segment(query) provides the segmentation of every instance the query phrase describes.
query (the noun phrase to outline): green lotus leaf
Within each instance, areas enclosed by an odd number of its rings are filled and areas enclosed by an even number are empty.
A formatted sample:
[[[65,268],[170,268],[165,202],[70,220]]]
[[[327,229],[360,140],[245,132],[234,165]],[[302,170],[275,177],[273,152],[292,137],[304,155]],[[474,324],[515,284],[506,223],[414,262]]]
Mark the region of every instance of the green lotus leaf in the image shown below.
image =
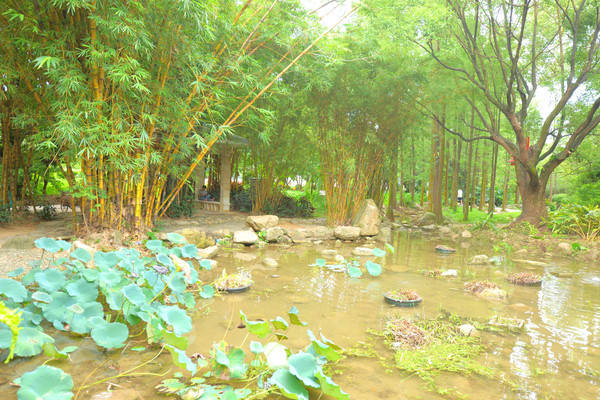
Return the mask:
[[[275,329],[283,330],[287,330],[289,326],[287,322],[283,318],[278,316],[276,319],[270,320],[270,321],[272,325]]]
[[[251,340],[250,347],[250,351],[255,354],[259,354],[263,352],[264,350],[263,346],[260,342],[252,341]]]
[[[174,364],[179,367],[183,368],[191,372],[192,376],[197,372],[197,366],[192,360],[192,359],[187,356],[186,352],[175,347],[170,345],[166,345],[166,347],[169,351],[171,353]]]
[[[201,268],[205,269],[206,270],[210,270],[212,267],[211,261],[208,259],[202,259],[199,264]]]
[[[23,301],[28,297],[28,292],[21,282],[8,278],[0,279],[0,295],[3,295],[9,298],[18,303]]]
[[[81,271],[81,276],[82,274],[83,278],[90,282],[93,282],[98,280],[100,272],[98,269],[92,269],[86,268]]]
[[[63,240],[56,240],[51,238],[43,237],[38,239],[34,242],[37,247],[51,253],[55,253],[61,250],[66,250],[70,249],[71,244]]]
[[[144,293],[140,287],[134,284],[129,284],[122,289],[123,294],[128,301],[135,305],[139,305],[144,303],[147,301],[146,297]]]
[[[395,250],[394,246],[390,245],[392,244],[386,243],[385,245],[387,250],[392,254],[394,254]]]
[[[25,270],[24,269],[23,267],[20,267],[6,274],[10,278],[17,277],[22,274],[23,274]]]
[[[373,256],[378,257],[385,257],[386,252],[383,250],[378,248],[374,248],[372,251]]]
[[[278,369],[269,379],[269,383],[278,387],[281,391],[284,396],[291,399],[305,400],[309,400],[308,392],[307,391],[300,380],[293,375],[286,369]]]
[[[40,304],[43,311],[44,318],[57,326],[57,324],[71,319],[72,312],[68,311],[68,307],[69,307],[76,303],[76,299],[69,295],[61,291],[52,293],[52,301],[48,304]],[[58,329],[62,329],[60,326]]]
[[[113,269],[100,272],[99,279],[101,285],[108,288],[112,288],[118,285],[123,277],[122,273]]]
[[[199,294],[202,298],[207,299],[212,298],[215,294],[215,290],[213,286],[209,285],[204,285],[200,291]]]
[[[10,347],[12,342],[12,332],[9,327],[5,324],[1,322],[0,323],[0,349],[5,349]]]
[[[177,233],[171,232],[170,232],[166,234],[167,240],[174,244],[179,244],[179,245],[187,243],[187,242],[186,238],[182,235]]]
[[[348,265],[347,271],[348,275],[352,278],[357,278],[362,276],[362,271],[357,267]]]
[[[27,305],[21,309],[21,322],[19,326],[24,327],[34,327],[40,324],[43,318],[41,314],[42,313],[41,309],[32,303]]]
[[[171,259],[171,258],[164,254],[157,254],[156,259],[159,263],[163,265],[168,267],[173,268],[175,267],[173,262]]]
[[[254,321],[248,320],[245,314],[240,309],[240,316],[243,322],[246,326],[249,332],[259,337],[260,338],[264,338],[269,335],[272,331],[268,321]]]
[[[86,264],[90,262],[92,258],[91,254],[86,250],[82,248],[76,248],[75,250],[71,252],[71,257],[72,257],[81,261]]]
[[[198,251],[198,250],[196,246],[192,244],[187,244],[181,248],[181,256],[184,258],[193,258],[197,257]]]
[[[66,280],[64,272],[57,269],[46,269],[35,274],[35,278],[40,288],[51,293],[56,291],[64,287]]]
[[[19,332],[15,348],[15,355],[22,357],[29,357],[37,355],[42,352],[42,347],[44,343],[54,343],[54,339],[37,328],[24,327]]]
[[[101,326],[94,327],[91,331],[91,338],[100,346],[110,349],[123,347],[126,340],[128,339],[129,333],[128,327],[124,323],[115,322],[113,323],[107,323]]]
[[[302,326],[306,326],[307,324],[308,323],[302,322],[299,318],[298,313],[298,309],[294,306],[292,306],[288,312],[288,316],[292,324]]]
[[[379,276],[382,272],[382,268],[380,264],[375,263],[370,260],[369,260],[365,262],[365,267],[370,275],[375,276]]]
[[[322,392],[333,397],[334,399],[345,400],[350,400],[350,395],[341,390],[340,386],[334,382],[330,377],[324,374],[320,365],[316,373],[316,376],[319,381],[321,388]]]
[[[156,253],[156,252],[162,248],[164,248],[163,241],[161,240],[149,240],[145,243],[145,247],[149,250]]]
[[[323,341],[317,339],[311,330],[307,330],[308,335],[311,341],[311,345],[315,354],[326,357],[330,361],[337,361],[342,357],[338,350],[341,350],[339,346],[336,345],[322,336]]]
[[[176,293],[180,294],[184,292],[187,286],[185,282],[184,273],[180,271],[170,274],[170,278],[168,281],[168,287],[175,293]]]
[[[97,286],[95,282],[89,282],[84,279],[78,279],[78,280],[71,282],[66,285],[66,289],[69,294],[70,295],[78,299],[78,301],[86,303],[91,301],[95,301],[98,297],[98,291]]]
[[[32,300],[48,304],[52,301],[52,297],[47,293],[42,291],[36,291],[31,295]]]
[[[192,327],[191,319],[185,311],[176,306],[161,306],[159,309],[159,314],[162,319],[168,324],[172,326],[176,335],[182,335],[190,331]]]
[[[120,259],[116,252],[107,252],[97,251],[94,255],[94,264],[102,271],[109,270],[107,269],[112,268],[119,263]]]
[[[248,366],[244,361],[246,356],[243,350],[239,348],[233,348],[227,355],[229,362],[230,377],[233,379],[239,379],[245,376]]]
[[[288,358],[289,372],[302,381],[304,385],[317,388],[320,386],[315,376],[318,365],[316,358],[310,354],[302,352],[291,356]]]
[[[80,306],[83,310],[80,314],[75,314],[70,322],[70,327],[71,331],[80,334],[88,334],[92,328],[100,324],[104,326],[104,312],[102,304],[95,302],[89,302]],[[99,322],[99,320],[103,321]]]
[[[73,381],[71,377],[60,369],[46,365],[41,365],[34,370],[24,374],[14,382],[20,386],[17,395],[18,400],[68,400],[72,398]]]
[[[35,274],[40,271],[43,271],[38,267],[33,267],[30,271],[25,274],[21,279],[21,283],[26,286],[28,286],[35,282]]]
[[[122,291],[111,291],[105,294],[106,301],[109,306],[112,310],[119,311],[122,309],[125,300]]]
[[[326,260],[321,258],[317,258],[316,261],[316,265],[320,267],[324,267],[326,264]]]

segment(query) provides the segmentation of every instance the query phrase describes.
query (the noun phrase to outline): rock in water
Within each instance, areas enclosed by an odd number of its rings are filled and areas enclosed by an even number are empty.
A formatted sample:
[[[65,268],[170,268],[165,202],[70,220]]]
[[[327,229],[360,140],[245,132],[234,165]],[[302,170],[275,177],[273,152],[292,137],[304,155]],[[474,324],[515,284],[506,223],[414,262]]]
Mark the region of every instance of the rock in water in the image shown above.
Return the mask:
[[[348,226],[339,226],[334,228],[334,233],[335,237],[342,240],[355,240],[360,237],[361,229],[360,227]]]
[[[267,228],[265,234],[265,240],[270,243],[277,242],[281,241],[282,237],[286,234],[286,232],[283,228],[279,227],[270,227],[272,228]]]
[[[456,251],[455,249],[444,245],[437,245],[435,248],[436,251],[440,253],[455,253]]]
[[[490,264],[490,260],[488,256],[486,255],[476,255],[470,260],[469,264],[474,265],[486,265]]]
[[[262,261],[265,266],[270,267],[276,267],[278,266],[278,262],[275,259],[267,257],[262,260]]]
[[[198,257],[205,259],[213,258],[218,252],[220,247],[216,246],[212,246],[202,249],[198,249]]]
[[[234,233],[233,240],[234,243],[239,243],[245,245],[251,245],[256,243],[259,239],[256,233],[252,230],[245,230],[241,231],[237,231]]]
[[[278,224],[279,220],[277,216],[273,215],[263,215],[259,216],[248,216],[246,220],[247,225],[256,231],[261,231],[268,228],[274,227]]]
[[[372,199],[367,199],[360,208],[355,217],[353,221],[353,225],[359,227],[361,236],[373,236],[377,235],[379,231],[380,219],[380,215],[378,207]]]
[[[458,275],[458,274],[457,270],[453,269],[448,269],[450,270],[443,271],[441,274],[442,277],[457,277]]]
[[[372,248],[362,247],[355,247],[357,248],[353,249],[352,254],[358,256],[372,256],[373,254],[373,250]]]
[[[425,212],[422,217],[420,217],[417,223],[417,225],[422,226],[435,224],[436,220],[436,216],[434,213],[430,212]]]
[[[563,252],[566,254],[571,254],[572,252],[572,247],[570,243],[564,242],[562,242],[558,244],[558,248]]]
[[[465,230],[461,233],[461,237],[465,239],[472,238],[472,233],[470,231],[466,230]]]
[[[479,336],[479,332],[477,330],[473,325],[469,324],[464,324],[459,327],[459,330],[462,336],[471,336],[476,337],[474,336]]]

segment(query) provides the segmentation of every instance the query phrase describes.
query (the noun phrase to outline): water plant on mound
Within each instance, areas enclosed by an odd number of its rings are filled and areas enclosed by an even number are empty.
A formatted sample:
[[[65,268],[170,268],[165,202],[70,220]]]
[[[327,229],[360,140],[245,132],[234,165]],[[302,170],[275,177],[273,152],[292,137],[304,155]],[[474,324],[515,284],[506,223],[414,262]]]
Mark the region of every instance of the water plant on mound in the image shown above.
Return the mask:
[[[216,289],[220,291],[228,292],[233,293],[237,292],[241,292],[249,289],[253,282],[251,278],[250,272],[244,270],[234,274],[227,274],[225,268],[220,276],[213,284]]]
[[[478,337],[461,335],[459,327],[465,322],[456,315],[441,314],[436,318],[431,319],[421,318],[416,318],[408,320],[399,315],[393,315],[388,318],[385,328],[382,334],[387,344],[394,352],[394,361],[395,367],[410,374],[415,374],[425,381],[430,388],[442,394],[448,394],[450,390],[438,387],[435,382],[435,377],[442,372],[448,372],[466,375],[473,374],[489,377],[494,376],[494,371],[490,368],[479,363],[477,359],[485,350]]]
[[[309,265],[312,266],[316,266],[329,269],[335,272],[346,272],[347,275],[352,278],[360,278],[363,274],[362,264],[356,259],[352,259],[348,260],[344,259],[342,261],[334,263],[328,263],[324,258],[317,258],[314,264]],[[370,260],[367,260],[364,264],[364,269],[372,276],[378,277],[382,273],[382,269],[381,265]],[[372,254],[374,257],[381,258],[385,257],[387,251],[377,248],[372,248]],[[394,253],[394,248],[390,245],[386,243],[386,248],[390,253]]]
[[[515,273],[508,275],[507,280],[514,284],[526,286],[534,286],[541,285],[542,281],[540,276],[536,274],[528,272],[522,272],[518,273]]]
[[[417,292],[411,289],[399,289],[389,291],[384,294],[384,298],[386,302],[394,305],[406,307],[411,307],[415,306],[422,301],[421,297],[419,296]]]
[[[181,377],[164,380],[157,388],[162,392],[176,395],[183,399],[220,399],[227,400],[264,398],[274,392],[291,399],[309,400],[309,391],[318,391],[335,399],[350,399],[348,395],[328,376],[327,371],[331,365],[341,358],[341,348],[322,335],[318,338],[308,329],[307,333],[310,341],[305,350],[294,352],[280,342],[287,339],[287,332],[291,325],[306,326],[299,318],[297,307],[292,307],[288,313],[288,321],[280,316],[268,321],[248,319],[244,312],[240,311],[240,319],[250,333],[267,342],[251,341],[249,348],[251,354],[247,354],[242,348],[233,346],[223,341],[213,345],[209,359],[205,363],[206,372],[202,378],[185,379]]]
[[[73,347],[59,351],[54,345],[53,331],[60,331],[77,337],[88,336],[99,346],[108,351],[124,347],[133,328],[138,328],[138,332],[145,332],[149,343],[158,344],[170,351],[176,364],[185,368],[194,374],[197,368],[185,353],[187,340],[184,336],[193,327],[186,310],[195,310],[195,291],[203,298],[214,296],[214,288],[199,281],[197,268],[210,269],[210,264],[200,258],[196,246],[186,243],[184,236],[168,233],[166,242],[159,240],[148,240],[141,251],[133,248],[123,248],[117,251],[106,252],[98,251],[92,256],[86,249],[78,248],[63,257],[55,258],[56,252],[70,250],[71,243],[44,237],[35,241],[37,247],[44,250],[43,255],[50,254],[50,267],[41,269],[43,258],[26,274],[22,267],[10,274],[10,278],[0,279],[0,349],[9,349],[8,363],[13,354],[17,357],[31,357],[44,353],[51,358],[67,358],[68,351],[75,351]],[[19,399],[26,399],[25,395],[19,394]],[[37,380],[26,380],[34,384]],[[93,262],[94,268],[87,267]],[[36,397],[43,399],[53,397]]]

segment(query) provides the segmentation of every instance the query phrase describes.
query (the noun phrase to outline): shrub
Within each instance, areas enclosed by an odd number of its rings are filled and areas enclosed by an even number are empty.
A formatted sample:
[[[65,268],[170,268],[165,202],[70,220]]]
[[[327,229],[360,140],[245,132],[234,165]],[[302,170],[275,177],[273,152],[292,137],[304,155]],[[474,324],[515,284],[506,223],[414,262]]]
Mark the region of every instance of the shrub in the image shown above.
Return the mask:
[[[55,219],[57,216],[57,212],[54,206],[52,205],[44,205],[39,215],[41,219],[48,221],[51,220]]]
[[[173,202],[169,207],[166,212],[167,216],[171,218],[190,217],[193,215],[193,195],[187,195],[182,197],[178,202]]]
[[[575,234],[587,240],[592,240],[596,238],[600,232],[600,207],[596,206],[588,206],[576,204],[564,204],[563,206],[554,211],[550,211],[548,217],[547,224],[553,233],[564,234]]]
[[[11,217],[10,208],[9,206],[0,206],[0,223],[8,223],[11,221]]]

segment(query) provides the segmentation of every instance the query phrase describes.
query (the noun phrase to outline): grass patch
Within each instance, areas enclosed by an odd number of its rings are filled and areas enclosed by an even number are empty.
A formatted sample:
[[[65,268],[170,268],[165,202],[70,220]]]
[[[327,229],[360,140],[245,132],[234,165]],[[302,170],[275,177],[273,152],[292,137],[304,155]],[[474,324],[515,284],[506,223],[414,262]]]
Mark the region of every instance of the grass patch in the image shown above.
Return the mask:
[[[515,212],[508,212],[494,213],[488,221],[496,224],[506,224],[511,222],[520,215],[520,211]],[[446,207],[443,210],[443,216],[450,218],[454,222],[461,223],[465,222],[463,218],[462,206],[458,206],[455,212],[452,208]],[[483,223],[488,217],[488,213],[473,208],[469,213],[468,223]]]

